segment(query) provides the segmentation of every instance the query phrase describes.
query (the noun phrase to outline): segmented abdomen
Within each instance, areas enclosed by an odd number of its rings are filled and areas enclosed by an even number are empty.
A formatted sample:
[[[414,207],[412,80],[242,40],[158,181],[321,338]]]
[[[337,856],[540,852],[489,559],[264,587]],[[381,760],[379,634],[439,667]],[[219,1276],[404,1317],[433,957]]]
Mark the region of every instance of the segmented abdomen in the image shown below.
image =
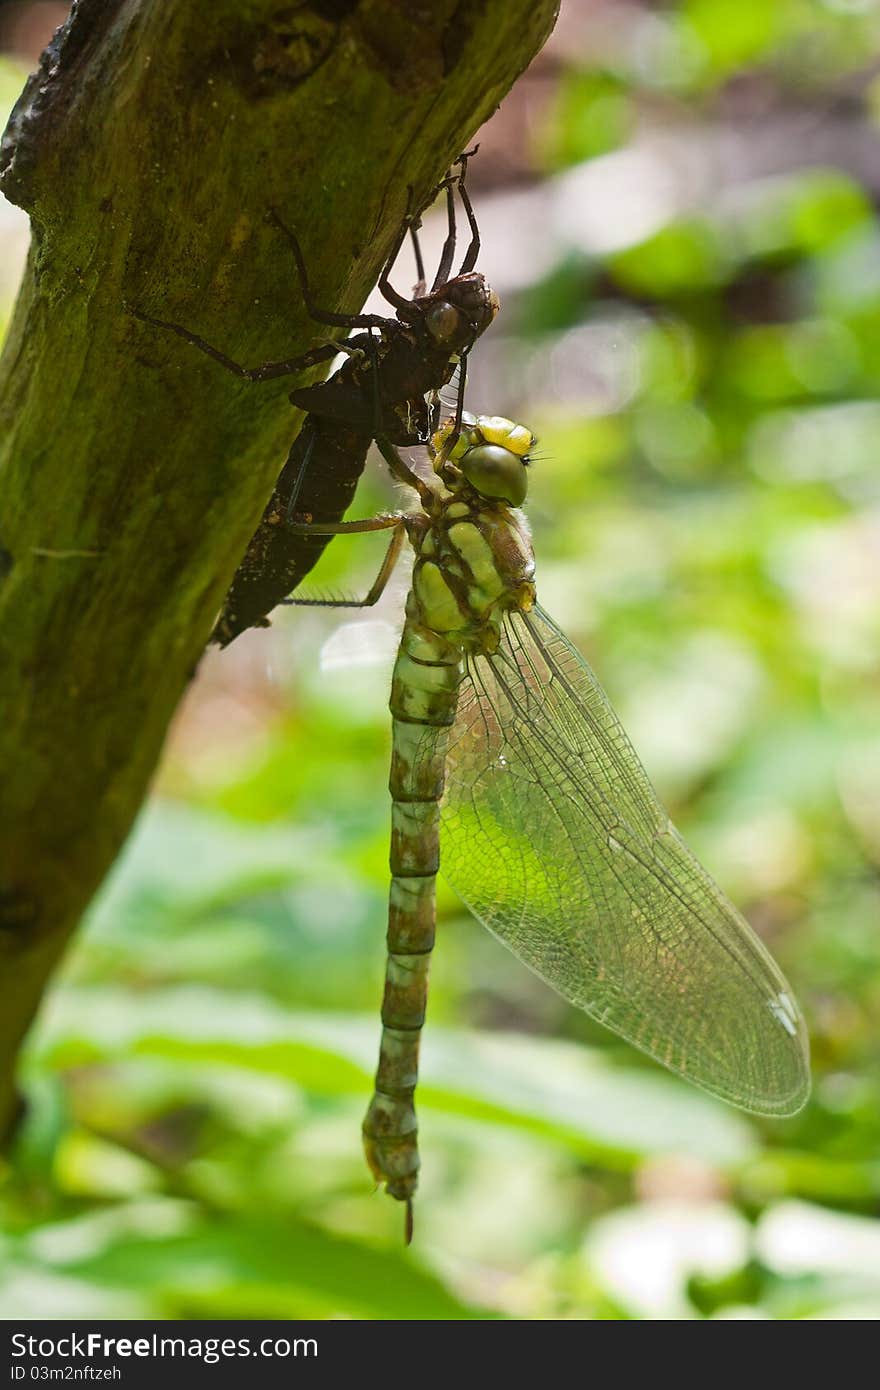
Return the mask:
[[[425,1017],[429,963],[434,941],[436,875],[439,863],[439,805],[443,790],[448,730],[453,721],[462,672],[460,647],[419,624],[411,606],[400,644],[392,685],[393,745],[390,784],[392,798],[391,879],[385,988],[382,1011],[383,1032],[374,1094],[363,1126],[366,1155],[374,1175],[395,1198],[409,1201],[415,1191],[419,1164],[414,1096],[417,1078],[420,1033]]]
[[[294,511],[317,522],[339,522],[350,504],[366,460],[371,434],[318,415],[309,415],[294,443],[264,514],[233,579],[211,640],[224,647],[248,627],[265,625],[268,614],[297,588],[332,538],[328,535],[302,536],[291,529],[287,513],[292,490],[300,483]]]

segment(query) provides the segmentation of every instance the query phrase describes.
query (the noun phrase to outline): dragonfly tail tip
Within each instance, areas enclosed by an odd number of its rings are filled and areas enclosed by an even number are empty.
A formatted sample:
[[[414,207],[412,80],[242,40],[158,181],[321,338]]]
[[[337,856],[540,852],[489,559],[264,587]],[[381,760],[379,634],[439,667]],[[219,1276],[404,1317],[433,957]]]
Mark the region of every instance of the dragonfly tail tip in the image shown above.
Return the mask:
[[[414,1214],[412,1197],[407,1197],[406,1202],[405,1227],[404,1236],[405,1246],[411,1245],[414,1232]]]

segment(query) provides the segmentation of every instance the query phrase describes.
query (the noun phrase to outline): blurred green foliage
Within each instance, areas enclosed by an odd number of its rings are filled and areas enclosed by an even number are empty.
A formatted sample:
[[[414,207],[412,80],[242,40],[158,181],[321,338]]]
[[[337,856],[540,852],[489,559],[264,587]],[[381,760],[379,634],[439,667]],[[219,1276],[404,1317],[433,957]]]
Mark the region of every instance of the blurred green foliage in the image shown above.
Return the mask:
[[[805,1007],[813,1040],[815,1093],[806,1111],[788,1122],[756,1122],[688,1089],[552,996],[442,892],[420,1105],[424,1169],[413,1251],[402,1251],[398,1208],[370,1191],[358,1139],[378,1042],[387,862],[387,677],[394,602],[352,632],[374,663],[341,664],[334,620],[301,612],[207,660],[171,740],[156,796],[70,954],[22,1060],[28,1113],[3,1178],[0,1297],[6,1316],[346,1316],[375,1318],[876,1317],[880,1314],[880,491],[880,248],[874,190],[832,164],[816,168],[805,137],[781,172],[720,188],[629,244],[600,254],[562,248],[546,275],[506,298],[490,405],[526,416],[542,437],[530,497],[542,601],[591,659],[687,839],[771,944]],[[874,5],[692,0],[662,9],[630,7],[641,27],[567,58],[536,136],[536,156],[548,174],[612,154],[661,122],[701,134],[718,119],[747,124],[735,96],[752,90],[762,121],[796,105],[822,124],[846,97],[852,125],[876,140],[877,97],[865,72],[880,36]],[[354,591],[371,567],[368,545],[330,547],[320,581]],[[358,498],[360,515],[388,499],[371,483]]]

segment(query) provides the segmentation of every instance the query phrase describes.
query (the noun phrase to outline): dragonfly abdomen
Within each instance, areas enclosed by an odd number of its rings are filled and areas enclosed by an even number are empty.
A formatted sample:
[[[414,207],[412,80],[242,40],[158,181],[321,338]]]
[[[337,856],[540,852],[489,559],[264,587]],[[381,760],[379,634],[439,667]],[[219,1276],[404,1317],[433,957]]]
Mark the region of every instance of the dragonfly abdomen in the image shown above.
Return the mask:
[[[270,611],[296,589],[331,539],[329,534],[312,534],[304,538],[289,526],[290,497],[296,493],[296,511],[319,521],[338,522],[349,506],[365,464],[371,438],[370,431],[312,413],[295,440],[263,516],[234,577],[211,640],[225,646],[250,626],[266,626]]]
[[[392,683],[393,746],[389,786],[392,795],[391,876],[385,985],[382,1010],[383,1031],[374,1094],[363,1127],[366,1154],[372,1173],[393,1197],[409,1202],[416,1190],[419,1163],[414,1095],[418,1073],[419,1042],[427,1005],[428,973],[435,932],[435,887],[439,858],[439,825],[448,732],[454,716],[462,670],[461,647],[419,623],[412,611],[403,632]]]

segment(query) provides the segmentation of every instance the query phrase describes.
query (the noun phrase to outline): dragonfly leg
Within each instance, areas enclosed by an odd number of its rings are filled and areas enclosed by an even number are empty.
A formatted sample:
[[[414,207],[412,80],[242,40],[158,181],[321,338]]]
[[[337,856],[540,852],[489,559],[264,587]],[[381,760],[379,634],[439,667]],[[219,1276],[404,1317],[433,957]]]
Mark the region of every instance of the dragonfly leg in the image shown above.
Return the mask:
[[[394,446],[384,436],[375,436],[375,443],[388,464],[393,476],[417,492],[423,504],[427,504],[433,496],[431,490],[423,480],[408,466]]]
[[[432,293],[448,281],[454,256],[456,243],[456,220],[454,196],[454,181],[449,177],[446,182],[447,218],[447,233],[441,253],[439,265],[432,286]]]
[[[440,453],[443,460],[447,460],[460,435],[462,426],[465,390],[467,375],[467,353],[463,352],[460,357],[457,389],[456,408],[452,429],[445,439]]]
[[[298,534],[307,535],[328,535],[368,533],[391,528],[402,524],[403,519],[400,513],[389,513],[358,520],[334,522],[322,522],[306,521],[292,522],[289,529]]]
[[[286,237],[293,251],[304,302],[308,312],[315,321],[334,326],[353,328],[394,328],[394,321],[383,316],[329,311],[318,306],[313,298],[309,279],[301,247],[296,233],[283,220],[275,208],[271,206],[268,210],[268,218]]]
[[[461,433],[467,372],[468,359],[467,352],[463,352],[460,357],[456,409],[453,431],[450,437],[451,441],[450,447],[454,447]]]
[[[178,324],[148,315],[139,310],[132,308],[128,311],[139,320],[174,333],[216,361],[227,370],[241,378],[254,382],[296,374],[330,359],[345,348],[336,343],[326,342],[294,358],[275,362],[267,362],[251,367],[243,366],[198,335]]]
[[[410,188],[407,212],[402,222],[401,227],[379,277],[377,287],[384,298],[397,309],[404,320],[410,322],[422,312],[410,300],[399,294],[390,283],[390,275],[408,233],[418,219],[411,214],[410,209],[412,191]]]
[[[409,229],[416,265],[417,281],[413,289],[413,299],[419,298],[425,295],[427,289],[424,264],[418,233],[421,226],[421,220],[412,222]]]
[[[364,608],[374,606],[383,593],[399,556],[406,534],[405,525],[402,518],[398,517],[377,517],[364,522],[337,523],[333,526],[318,524],[299,524],[293,528],[301,533],[310,534],[349,534],[371,530],[383,529],[392,525],[396,526],[380,569],[366,596],[361,600],[333,600],[289,598],[281,601],[284,606],[317,606],[333,608]]]
[[[400,231],[378,282],[378,288],[384,298],[396,308],[403,319],[409,322],[422,311],[418,305],[398,294],[390,283],[390,274],[408,231],[412,237],[416,259],[418,279],[413,298],[418,301],[425,293],[424,264],[416,234],[420,223],[421,210],[416,215],[411,212],[412,192],[410,188],[407,212]],[[428,206],[442,189],[446,188],[448,230],[441,253],[440,263],[431,288],[432,294],[448,280],[454,257],[456,242],[456,220],[454,192],[456,182],[461,183],[467,159],[476,151],[470,151],[455,162],[463,165],[463,171],[457,180],[451,172],[431,194],[424,206]],[[471,228],[476,229],[473,211],[471,207],[468,216]],[[469,270],[475,261],[479,246],[478,239]],[[467,254],[470,258],[474,244]]]
[[[472,271],[478,258],[481,246],[480,235],[475,213],[465,184],[468,160],[477,153],[478,145],[474,149],[463,154],[457,162],[461,165],[461,172],[458,183],[459,193],[467,218],[471,232],[471,240],[459,271],[460,275]]]
[[[350,358],[364,358],[369,355],[372,361],[374,354],[372,350],[366,351],[349,340],[345,339],[333,340],[335,339],[327,339],[326,347],[332,347],[334,354],[339,353],[345,354]],[[372,342],[372,333],[370,333],[370,339]]]

